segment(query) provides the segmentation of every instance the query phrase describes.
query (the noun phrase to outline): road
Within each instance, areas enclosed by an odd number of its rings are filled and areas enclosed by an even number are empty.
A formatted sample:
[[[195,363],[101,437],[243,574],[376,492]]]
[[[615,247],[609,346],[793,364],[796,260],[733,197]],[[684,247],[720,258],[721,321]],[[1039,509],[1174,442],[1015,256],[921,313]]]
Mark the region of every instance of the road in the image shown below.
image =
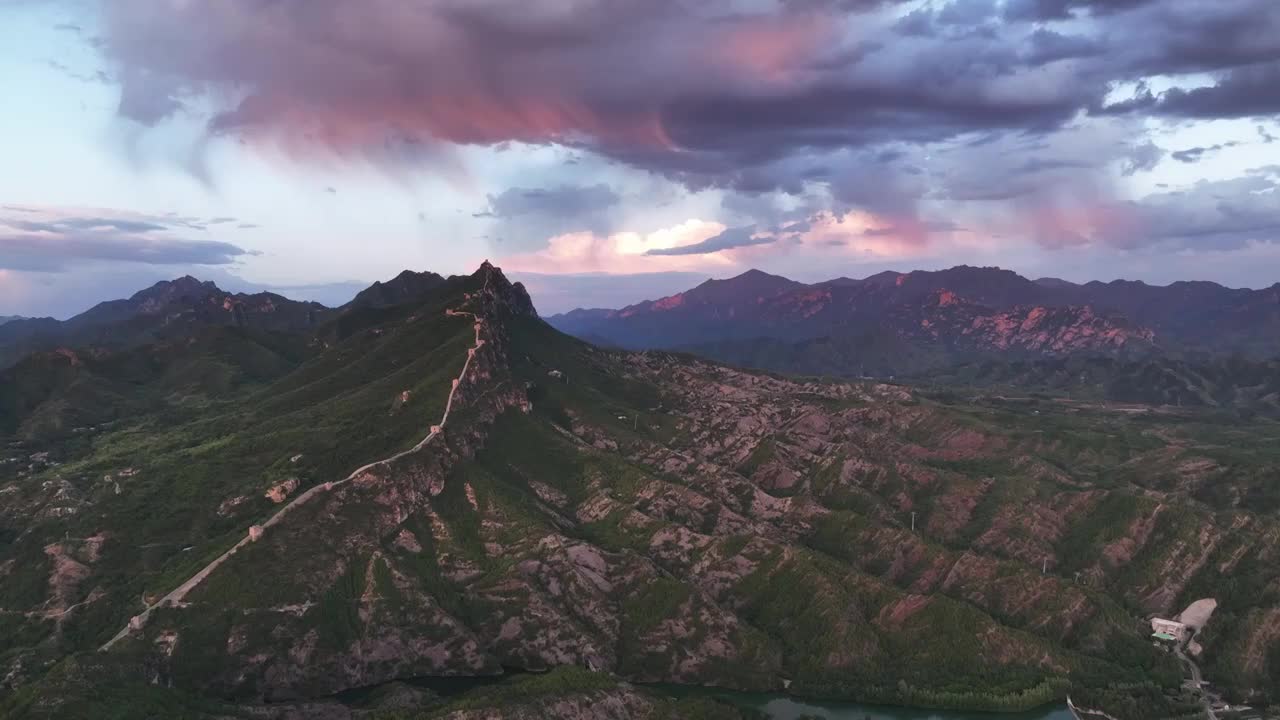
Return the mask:
[[[428,443],[445,429],[457,389],[464,381],[475,353],[484,343],[480,336],[483,321],[473,313],[455,310],[450,314],[470,316],[474,321],[474,344],[468,350],[464,365],[458,377],[452,384],[441,419],[421,441],[409,449],[360,467],[341,480],[319,484],[302,493],[260,525],[264,532],[278,523],[293,509],[320,493],[326,492],[352,481],[375,468],[388,465],[404,457],[422,450]],[[138,615],[133,618],[114,636],[98,649],[105,652],[133,631],[143,629],[155,608],[177,605],[215,570],[253,540],[247,533],[240,541],[161,599],[148,606]],[[487,294],[491,273],[491,269],[486,275],[480,294]]]
[[[1194,685],[1197,689],[1201,687],[1202,677],[1201,672],[1196,663],[1184,654],[1181,647],[1175,647],[1174,651],[1179,660],[1187,667]],[[1206,714],[1210,720],[1219,720],[1212,708],[1212,702],[1207,694],[1202,692],[1201,698]]]

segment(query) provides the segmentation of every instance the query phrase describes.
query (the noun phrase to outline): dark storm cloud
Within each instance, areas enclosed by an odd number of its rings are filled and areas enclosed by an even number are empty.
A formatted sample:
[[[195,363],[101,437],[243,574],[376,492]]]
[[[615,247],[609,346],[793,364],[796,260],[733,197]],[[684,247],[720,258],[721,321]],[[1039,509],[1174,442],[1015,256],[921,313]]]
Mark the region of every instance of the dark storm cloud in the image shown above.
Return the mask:
[[[1005,6],[1005,17],[1011,20],[1040,21],[1066,20],[1082,14],[1103,15],[1116,13],[1153,3],[1159,0],[1008,0]]]
[[[1079,35],[1064,34],[1044,28],[1038,28],[1030,34],[1028,41],[1029,48],[1026,58],[1029,63],[1038,65],[1065,59],[1095,56],[1106,51],[1106,47],[1100,39]]]
[[[175,220],[157,217],[121,217],[77,215],[64,211],[35,208],[6,208],[0,216],[0,269],[37,272],[60,272],[85,262],[110,262],[155,265],[225,265],[252,253],[230,243],[211,240],[195,240],[174,235],[175,229],[188,229],[192,223],[185,219]]]
[[[645,255],[656,256],[700,255],[735,248],[767,244],[776,242],[778,238],[771,235],[757,235],[754,226],[727,229],[717,235],[700,242],[676,247],[653,249],[647,251]]]
[[[275,0],[269,3],[162,3],[145,0],[103,2],[103,49],[123,84],[119,113],[146,125],[211,104],[219,108],[209,122],[211,132],[265,141],[305,160],[316,154],[415,165],[459,145],[554,144],[661,175],[694,190],[718,187],[750,198],[779,193],[808,201],[817,186],[830,199],[825,211],[868,210],[893,227],[920,228],[923,202],[938,200],[1107,202],[1107,172],[1129,175],[1152,170],[1165,157],[1141,122],[1154,116],[1194,120],[1280,113],[1280,1],[1256,0],[943,0],[929,3],[864,0],[706,0],[565,0],[561,2],[348,0]],[[514,189],[491,196],[481,215],[497,225],[490,234],[523,245],[562,231],[610,229],[615,198],[608,188],[585,185],[572,192],[553,186],[532,197]],[[1053,143],[1065,135],[1079,137],[1073,152],[1044,159],[1061,165],[1015,168],[1002,155],[1012,138]],[[1157,95],[1144,88],[1156,78],[1175,87]],[[1211,87],[1187,89],[1207,75],[1215,81]]]
[[[106,4],[108,54],[124,69],[122,113],[146,123],[182,106],[182,95],[237,90],[244,98],[210,121],[217,132],[273,136],[298,150],[363,151],[395,142],[485,144],[515,141],[571,144],[684,179],[692,185],[733,185],[743,168],[760,167],[819,148],[868,146],[893,140],[931,142],[985,130],[1047,131],[1059,126],[1104,93],[1106,84],[1058,80],[1048,92],[1033,74],[1039,61],[1022,58],[1021,33],[970,34],[955,43],[925,42],[917,48],[849,36],[849,27],[888,22],[874,14],[857,16],[850,3],[791,3],[767,12],[747,13],[735,2],[688,3],[671,0],[612,2],[585,0],[512,13],[513,2],[412,4],[375,0],[356,6],[336,0],[281,0],[268,6],[233,3],[164,4],[125,0]],[[938,10],[938,23],[957,28],[995,19],[995,3],[954,1]],[[1083,53],[1079,40],[1040,38],[1041,54]],[[757,173],[755,182],[768,185],[772,178]]]
[[[1151,100],[1148,111],[1159,114],[1202,119],[1275,116],[1280,113],[1280,63],[1269,63],[1233,70],[1223,75],[1215,85],[1190,89],[1174,88]]]

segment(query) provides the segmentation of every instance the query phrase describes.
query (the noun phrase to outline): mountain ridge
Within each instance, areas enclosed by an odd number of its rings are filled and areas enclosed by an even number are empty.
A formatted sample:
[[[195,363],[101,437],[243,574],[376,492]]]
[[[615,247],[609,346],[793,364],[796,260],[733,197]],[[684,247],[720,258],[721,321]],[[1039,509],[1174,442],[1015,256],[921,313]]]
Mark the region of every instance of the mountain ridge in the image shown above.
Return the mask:
[[[224,291],[212,281],[203,281],[189,275],[158,282],[125,298],[104,301],[62,322],[52,318],[15,318],[0,325],[0,369],[11,365],[32,352],[51,351],[61,347],[77,349],[93,346],[123,350],[153,340],[187,336],[206,326],[239,326],[274,332],[305,333],[334,317],[362,308],[386,308],[408,301],[444,284],[445,278],[433,272],[418,272],[406,269],[388,281],[376,281],[340,307],[331,307],[312,301],[298,301],[270,291],[250,293]]]
[[[920,323],[937,323],[921,310],[938,307],[934,296],[944,291],[971,305],[983,307],[981,325],[1006,323],[1001,315],[1013,311],[1040,316],[1068,312],[1100,318],[1108,327],[1094,328],[1099,335],[1129,334],[1136,342],[1091,344],[1078,337],[1069,347],[1028,339],[996,342],[985,348],[968,348],[992,354],[1018,347],[1030,354],[1051,355],[1054,351],[1133,354],[1142,345],[1165,352],[1242,353],[1258,358],[1280,355],[1280,339],[1268,329],[1280,330],[1280,292],[1275,287],[1258,290],[1233,289],[1209,282],[1177,282],[1161,287],[1135,281],[1072,283],[1053,279],[1029,280],[1006,269],[963,266],[937,271],[883,272],[861,279],[839,278],[809,285],[777,278],[772,293],[762,294],[741,278],[754,277],[746,274],[718,282],[714,299],[700,292],[704,285],[686,292],[616,310],[577,310],[548,317],[548,321],[565,332],[631,348],[682,348],[762,340],[792,344],[827,338],[837,341],[882,330],[905,337],[920,336]],[[953,327],[949,336],[936,338],[945,346],[962,345],[974,333]]]

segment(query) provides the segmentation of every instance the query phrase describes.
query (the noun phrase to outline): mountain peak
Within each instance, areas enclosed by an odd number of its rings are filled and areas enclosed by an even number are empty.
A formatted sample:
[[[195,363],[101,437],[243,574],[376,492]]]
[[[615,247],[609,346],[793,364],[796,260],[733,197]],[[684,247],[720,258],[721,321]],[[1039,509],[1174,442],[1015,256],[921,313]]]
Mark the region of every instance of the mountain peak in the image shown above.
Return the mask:
[[[788,289],[802,287],[803,284],[778,275],[773,275],[756,269],[752,269],[733,277],[720,280],[708,280],[682,295],[717,301],[740,299],[754,299],[762,294],[774,294]]]
[[[1037,285],[1047,288],[1054,289],[1066,289],[1080,287],[1077,284],[1066,280],[1054,277],[1042,277],[1032,281]]]
[[[189,293],[201,291],[207,292],[220,290],[213,281],[202,281],[190,275],[185,275],[174,279],[160,281],[148,288],[138,292],[134,297],[143,296],[152,296],[164,293]]]
[[[730,279],[738,280],[749,279],[755,280],[760,279],[777,279],[786,280],[786,278],[768,273],[758,269],[752,268]]]
[[[445,282],[444,278],[436,273],[425,271],[421,272],[405,269],[388,281],[376,281],[370,286],[356,295],[345,307],[387,307],[409,301],[439,286]]]
[[[513,314],[537,317],[537,313],[529,294],[521,282],[513,283],[507,279],[500,268],[485,260],[471,277],[483,279],[494,300],[500,309],[505,309]]]
[[[171,280],[160,281],[148,288],[136,293],[130,298],[130,302],[144,305],[153,308],[183,297],[201,299],[213,294],[223,292],[213,281],[202,281],[190,275],[185,275]]]

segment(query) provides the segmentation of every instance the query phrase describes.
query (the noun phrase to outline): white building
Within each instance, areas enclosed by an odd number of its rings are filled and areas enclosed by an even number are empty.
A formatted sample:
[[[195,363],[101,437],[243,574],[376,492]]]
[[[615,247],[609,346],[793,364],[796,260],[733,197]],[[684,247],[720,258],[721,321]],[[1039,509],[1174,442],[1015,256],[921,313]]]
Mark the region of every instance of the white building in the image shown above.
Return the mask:
[[[1151,625],[1153,636],[1159,639],[1181,643],[1187,639],[1188,635],[1188,630],[1187,626],[1180,622],[1161,618],[1151,618]]]

